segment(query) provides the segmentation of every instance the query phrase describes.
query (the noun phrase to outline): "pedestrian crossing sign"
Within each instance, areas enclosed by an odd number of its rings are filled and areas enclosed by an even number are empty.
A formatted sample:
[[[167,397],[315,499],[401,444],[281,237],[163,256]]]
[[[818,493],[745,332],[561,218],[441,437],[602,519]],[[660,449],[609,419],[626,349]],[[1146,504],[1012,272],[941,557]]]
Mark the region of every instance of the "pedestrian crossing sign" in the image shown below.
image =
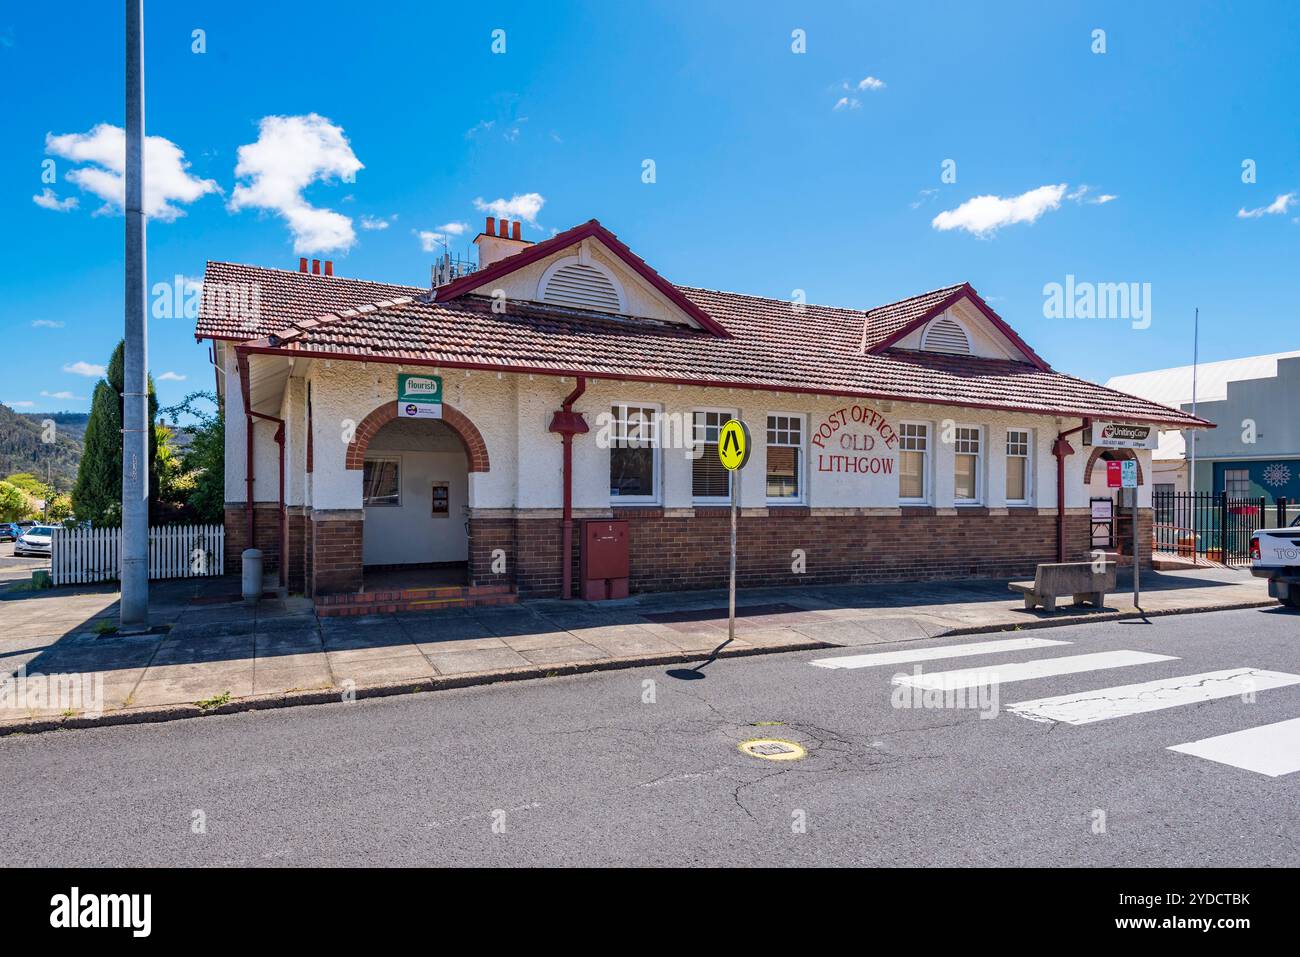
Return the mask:
[[[751,450],[749,429],[738,419],[731,419],[723,424],[718,437],[718,454],[722,465],[729,471],[741,469],[748,462]]]

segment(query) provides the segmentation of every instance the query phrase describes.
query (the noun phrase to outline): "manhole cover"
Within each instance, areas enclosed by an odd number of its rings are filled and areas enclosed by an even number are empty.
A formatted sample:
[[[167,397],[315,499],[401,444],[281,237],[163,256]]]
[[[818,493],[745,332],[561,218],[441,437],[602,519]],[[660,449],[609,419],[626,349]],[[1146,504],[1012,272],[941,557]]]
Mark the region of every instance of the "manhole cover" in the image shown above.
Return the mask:
[[[755,739],[740,743],[739,748],[742,752],[751,756],[773,761],[798,760],[807,756],[806,750],[800,745],[793,742],[777,739]]]

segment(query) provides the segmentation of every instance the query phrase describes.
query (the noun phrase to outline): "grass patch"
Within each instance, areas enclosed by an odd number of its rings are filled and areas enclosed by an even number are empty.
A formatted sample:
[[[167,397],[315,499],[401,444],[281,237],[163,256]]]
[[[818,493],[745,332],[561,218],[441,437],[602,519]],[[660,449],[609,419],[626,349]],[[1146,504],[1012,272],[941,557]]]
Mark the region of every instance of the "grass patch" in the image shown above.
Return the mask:
[[[118,630],[118,626],[114,625],[109,619],[98,619],[92,628],[93,633],[101,636],[115,634]]]
[[[205,711],[225,705],[231,700],[231,694],[228,690],[217,695],[195,702],[196,706]]]

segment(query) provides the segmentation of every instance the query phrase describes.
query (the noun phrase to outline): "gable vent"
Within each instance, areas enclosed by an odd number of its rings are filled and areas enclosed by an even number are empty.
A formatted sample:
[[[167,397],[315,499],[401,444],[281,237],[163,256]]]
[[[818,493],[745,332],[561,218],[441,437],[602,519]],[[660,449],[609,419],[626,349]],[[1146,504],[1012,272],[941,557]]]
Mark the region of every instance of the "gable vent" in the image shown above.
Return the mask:
[[[962,355],[971,355],[971,344],[962,325],[948,316],[941,316],[928,324],[922,337],[921,348],[926,351]]]
[[[618,290],[606,275],[594,267],[580,263],[572,263],[557,269],[547,282],[543,295],[544,302],[616,314],[621,312],[621,300]]]

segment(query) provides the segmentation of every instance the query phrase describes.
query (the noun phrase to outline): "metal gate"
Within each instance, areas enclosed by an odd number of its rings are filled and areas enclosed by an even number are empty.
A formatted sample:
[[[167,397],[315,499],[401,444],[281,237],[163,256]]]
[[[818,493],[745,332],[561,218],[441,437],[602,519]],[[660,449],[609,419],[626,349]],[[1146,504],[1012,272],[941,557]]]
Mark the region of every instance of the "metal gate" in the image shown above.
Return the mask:
[[[1254,531],[1271,524],[1274,516],[1265,498],[1236,498],[1226,493],[1153,491],[1153,520],[1154,551],[1232,567],[1250,564],[1250,543]]]

